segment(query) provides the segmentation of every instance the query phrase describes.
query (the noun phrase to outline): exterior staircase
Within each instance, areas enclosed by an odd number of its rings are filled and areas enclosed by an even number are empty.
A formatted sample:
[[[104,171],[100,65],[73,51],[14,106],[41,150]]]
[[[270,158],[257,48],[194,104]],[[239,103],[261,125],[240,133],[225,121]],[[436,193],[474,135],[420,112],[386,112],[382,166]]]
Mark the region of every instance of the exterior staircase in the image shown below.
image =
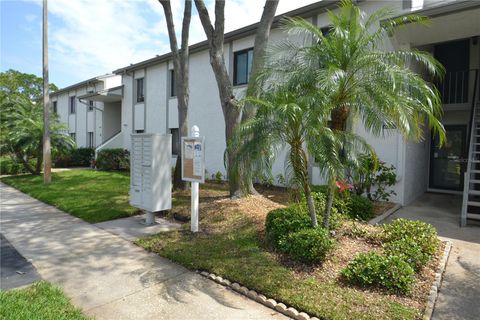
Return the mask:
[[[472,111],[471,116],[468,155],[468,161],[464,179],[463,199],[460,226],[466,226],[469,219],[476,220],[480,220],[480,104],[478,88],[479,80],[479,70],[477,69],[475,73],[474,89],[472,103]]]

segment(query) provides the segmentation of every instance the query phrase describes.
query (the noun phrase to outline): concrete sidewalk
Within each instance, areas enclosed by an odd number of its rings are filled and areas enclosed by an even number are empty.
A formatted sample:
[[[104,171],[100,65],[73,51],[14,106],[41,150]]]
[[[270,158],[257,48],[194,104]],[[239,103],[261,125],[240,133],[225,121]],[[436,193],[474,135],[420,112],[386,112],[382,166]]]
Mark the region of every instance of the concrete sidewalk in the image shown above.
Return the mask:
[[[278,313],[227,289],[159,256],[147,252],[122,238],[60,211],[28,196],[12,188],[0,183],[1,193],[1,231],[10,242],[24,257],[32,262],[43,279],[62,287],[74,304],[82,309],[85,314],[101,319],[287,319]]]
[[[479,319],[480,311],[480,228],[478,223],[471,222],[468,227],[460,228],[459,224],[461,205],[461,197],[456,195],[426,193],[411,204],[400,209],[387,219],[386,223],[396,218],[405,218],[415,220],[422,220],[436,227],[440,238],[452,241],[453,245],[447,265],[432,318],[434,320],[448,320],[452,319],[473,320]]]

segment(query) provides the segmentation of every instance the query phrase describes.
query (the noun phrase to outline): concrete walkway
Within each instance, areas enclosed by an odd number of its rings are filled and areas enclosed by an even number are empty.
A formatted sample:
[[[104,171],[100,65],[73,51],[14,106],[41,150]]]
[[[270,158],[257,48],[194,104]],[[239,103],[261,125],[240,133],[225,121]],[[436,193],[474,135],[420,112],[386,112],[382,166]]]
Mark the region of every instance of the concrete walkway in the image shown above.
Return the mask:
[[[101,319],[287,319],[278,313],[227,289],[157,255],[149,253],[118,236],[71,216],[0,183],[1,193],[1,216],[0,220],[1,232],[22,255],[33,263],[42,278],[63,288],[74,304],[82,309],[85,314]]]
[[[452,241],[453,247],[448,262],[432,319],[437,320],[448,320],[455,319],[470,320],[479,319],[480,313],[480,224],[471,223],[468,227],[459,228],[459,219],[461,207],[461,196],[426,193],[412,204],[404,207],[389,217],[387,221],[397,218],[406,218],[416,220],[422,220],[436,227],[440,238]]]

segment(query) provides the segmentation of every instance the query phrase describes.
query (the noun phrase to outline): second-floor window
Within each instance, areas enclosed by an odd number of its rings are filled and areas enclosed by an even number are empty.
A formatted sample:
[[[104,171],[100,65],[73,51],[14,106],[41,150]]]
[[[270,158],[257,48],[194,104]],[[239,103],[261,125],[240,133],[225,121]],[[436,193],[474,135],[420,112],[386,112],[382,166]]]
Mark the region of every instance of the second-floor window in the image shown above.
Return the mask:
[[[75,114],[76,112],[76,101],[75,96],[71,96],[69,101],[69,108],[70,114]]]
[[[93,111],[94,107],[94,102],[93,100],[89,100],[88,112],[89,111]]]
[[[54,114],[58,113],[57,105],[57,101],[53,101],[52,104],[52,109],[53,113],[56,113]]]
[[[136,80],[136,101],[139,102],[144,102],[144,79],[142,78]]]
[[[171,70],[170,71],[170,97],[176,97],[176,90],[175,73],[173,69]]]
[[[240,85],[247,84],[250,76],[252,66],[253,56],[253,48],[240,51],[234,53],[234,71],[233,75],[234,85]]]

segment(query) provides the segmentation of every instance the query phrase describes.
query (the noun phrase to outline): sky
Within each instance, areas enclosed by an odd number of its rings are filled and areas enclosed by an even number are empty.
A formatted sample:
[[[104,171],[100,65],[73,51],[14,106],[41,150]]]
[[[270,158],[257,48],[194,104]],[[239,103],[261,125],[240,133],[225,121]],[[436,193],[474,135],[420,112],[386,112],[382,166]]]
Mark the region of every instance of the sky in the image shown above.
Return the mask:
[[[49,44],[49,80],[61,88],[97,76],[112,72],[113,70],[169,52],[169,41],[162,7],[157,0],[48,0]],[[42,76],[42,0],[0,0],[0,71],[13,69]],[[264,0],[226,0],[225,11],[226,32],[260,21]],[[190,32],[190,45],[206,39],[196,10],[194,4]],[[280,0],[277,15],[315,2],[320,0]],[[183,0],[171,0],[177,34],[180,32],[183,10]],[[213,21],[213,0],[205,0]]]

